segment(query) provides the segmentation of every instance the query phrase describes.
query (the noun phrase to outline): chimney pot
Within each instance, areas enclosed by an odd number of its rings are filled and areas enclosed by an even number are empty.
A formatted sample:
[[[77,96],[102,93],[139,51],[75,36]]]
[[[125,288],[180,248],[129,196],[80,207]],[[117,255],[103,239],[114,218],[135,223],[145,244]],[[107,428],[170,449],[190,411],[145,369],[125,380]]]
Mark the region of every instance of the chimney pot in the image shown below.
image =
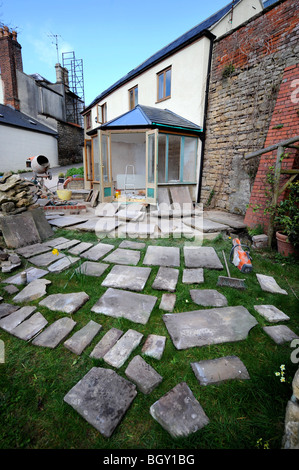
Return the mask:
[[[17,41],[17,32],[16,31],[12,31],[12,36],[13,40]]]

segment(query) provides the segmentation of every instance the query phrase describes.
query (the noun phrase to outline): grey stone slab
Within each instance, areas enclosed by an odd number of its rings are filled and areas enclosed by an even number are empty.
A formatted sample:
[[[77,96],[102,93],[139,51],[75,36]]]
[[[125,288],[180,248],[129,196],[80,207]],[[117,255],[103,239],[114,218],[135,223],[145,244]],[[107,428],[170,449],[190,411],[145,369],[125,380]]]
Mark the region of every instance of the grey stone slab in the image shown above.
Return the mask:
[[[96,224],[94,228],[96,234],[99,239],[114,230],[120,226],[122,222],[115,217],[102,217],[98,219]]]
[[[11,295],[16,293],[20,291],[19,290],[15,285],[10,285],[6,286],[2,289],[4,290],[9,294]]]
[[[135,350],[142,340],[143,334],[133,329],[129,329],[103,357],[104,361],[113,367],[119,368],[123,365],[134,350]]]
[[[76,267],[76,272],[79,273],[89,276],[91,276],[100,277],[104,272],[110,265],[98,262],[86,261],[81,264],[77,269]]]
[[[176,294],[168,293],[166,293],[162,295],[161,301],[159,307],[161,309],[168,312],[172,312],[174,308],[176,300]]]
[[[226,297],[224,295],[213,289],[192,289],[191,291],[190,289],[190,294],[193,301],[194,302],[199,305],[203,306],[207,306],[220,307],[227,306],[228,304]]]
[[[160,360],[163,354],[165,348],[166,338],[165,336],[157,335],[153,334],[149,334],[142,348],[141,353],[147,356]]]
[[[96,218],[88,220],[87,221],[78,225],[73,226],[73,229],[85,232],[95,232],[95,229],[98,222],[98,219]]]
[[[180,251],[178,247],[169,247],[149,245],[147,249],[143,262],[144,265],[156,265],[166,267],[180,267]]]
[[[30,210],[32,216],[39,235],[41,241],[44,241],[50,237],[53,236],[53,230],[51,226],[45,216],[44,211],[42,208],[35,208],[37,209]]]
[[[110,288],[106,291],[91,309],[92,312],[99,313],[118,318],[119,317],[125,318],[137,323],[146,324],[154,307],[158,297],[143,294]]]
[[[143,211],[139,211],[131,210],[126,208],[126,209],[119,210],[115,217],[117,217],[119,221],[139,221],[143,220],[145,216],[145,212]]]
[[[54,255],[52,251],[48,251],[50,252],[45,253],[29,258],[29,260],[28,261],[36,266],[41,267],[46,267],[60,259],[66,256],[65,255],[64,253],[55,254]]]
[[[105,262],[113,263],[117,264],[132,265],[137,265],[140,259],[140,252],[135,250],[118,248],[102,260]]]
[[[40,298],[46,295],[46,289],[47,285],[51,284],[51,281],[44,279],[37,279],[27,284],[25,288],[21,291],[13,298],[14,302],[22,303],[23,302],[29,302]]]
[[[35,280],[41,278],[47,274],[48,274],[48,271],[46,270],[41,269],[33,267],[31,267],[26,269],[22,272],[26,272],[27,280],[28,284]],[[21,277],[21,273],[19,273],[7,279],[3,282],[10,284],[22,285],[23,281]]]
[[[172,292],[174,292],[178,281],[179,271],[178,269],[172,268],[160,267],[158,271],[157,275],[152,285],[153,290],[154,289],[161,290],[166,290]]]
[[[205,386],[211,384],[215,385],[221,383],[225,381],[234,379],[241,380],[246,380],[251,379],[246,368],[242,361],[236,356],[227,356],[219,358],[210,360],[205,360],[198,362],[190,363],[194,373],[200,384]]]
[[[142,242],[139,242],[127,240],[123,240],[119,246],[119,248],[134,249],[136,250],[145,248],[146,244]]]
[[[171,186],[170,188],[170,192],[173,204],[174,203],[176,203],[181,205],[186,204],[192,204],[192,200],[189,189],[187,186]]]
[[[70,314],[75,313],[81,307],[89,300],[89,296],[84,292],[74,292],[76,293],[58,294],[53,294],[48,296],[39,303],[42,306],[44,306],[54,311],[58,311]]]
[[[286,314],[274,306],[272,305],[254,305],[255,310],[262,316],[270,322],[274,323],[280,321],[285,321],[291,319]]]
[[[259,283],[263,291],[269,292],[272,293],[276,293],[286,295],[288,295],[287,291],[281,288],[277,283],[273,277],[265,275],[260,274],[256,274]]]
[[[69,239],[64,237],[58,237],[50,240],[48,240],[44,243],[46,244],[50,247],[52,248],[56,248],[57,246],[61,244],[69,241]]]
[[[101,330],[102,326],[91,319],[85,326],[75,333],[69,339],[64,342],[64,346],[72,352],[78,355],[80,355],[85,348],[90,344],[97,333]]]
[[[242,229],[246,228],[246,224],[244,222],[244,218],[243,216],[239,216],[235,214],[231,214],[226,212],[220,211],[205,211],[205,217],[213,221],[221,223],[229,226],[235,229]]]
[[[158,203],[160,207],[160,204],[164,204],[170,207],[171,203],[169,195],[168,188],[166,188],[158,187]]]
[[[72,248],[68,250],[70,254],[75,255],[79,255],[85,251],[86,251],[93,246],[93,244],[88,242],[81,242]]]
[[[64,317],[57,320],[37,336],[32,342],[32,344],[38,346],[47,347],[53,349],[57,347],[59,343],[61,343],[72,330],[75,327],[76,323],[75,321],[68,317]]]
[[[177,349],[186,349],[191,347],[239,341],[245,339],[250,331],[257,323],[256,319],[251,315],[245,307],[240,306],[234,307],[219,307],[172,314],[164,314],[163,317],[164,322],[174,344]]]
[[[101,242],[91,248],[80,255],[82,257],[88,259],[92,261],[96,261],[98,260],[107,254],[107,253],[115,248],[114,245],[102,243]]]
[[[64,401],[74,408],[87,422],[93,426],[105,437],[110,437],[130,406],[137,394],[136,386],[129,381],[121,377],[114,371],[110,369],[93,367],[65,396]]]
[[[107,352],[111,349],[122,335],[123,331],[116,328],[111,328],[102,338],[96,345],[92,352],[91,351],[90,357],[94,358],[99,359],[103,358]]]
[[[32,215],[32,211],[26,211],[20,214],[9,216],[5,216],[1,217],[0,222],[0,229],[7,247],[10,248],[18,248],[28,245],[42,242]]]
[[[185,266],[188,268],[205,268],[221,270],[224,268],[214,248],[212,247],[185,246],[184,249]]]
[[[110,287],[123,289],[127,289],[135,291],[142,291],[144,288],[149,276],[151,272],[151,268],[131,266],[115,265],[102,283],[102,286],[106,287]]]
[[[217,232],[228,231],[230,228],[230,226],[218,223],[213,221],[206,218],[203,218],[199,216],[195,217],[184,217],[184,220],[183,218],[185,224],[194,228],[202,232],[209,233],[213,233]]]
[[[48,267],[49,272],[56,272],[58,273],[63,271],[71,266],[81,259],[78,257],[77,257],[66,256],[62,258],[53,263],[49,266]]]
[[[126,368],[125,373],[130,380],[137,385],[137,387],[141,392],[145,394],[149,394],[162,382],[163,378],[156,370],[152,367],[140,356],[136,355],[130,362]]]
[[[98,204],[95,210],[95,215],[98,217],[114,217],[120,206],[120,204],[118,203],[101,203],[99,204]]]
[[[199,284],[204,283],[204,272],[203,268],[188,268],[183,270],[183,275],[182,282],[186,284]]]
[[[119,227],[119,237],[122,238],[126,237],[135,238],[157,238],[159,232],[158,225],[154,223],[149,223],[143,222],[137,221],[139,222],[129,222]]]
[[[181,382],[163,396],[150,407],[150,414],[173,438],[182,437],[186,437],[209,424],[209,420],[202,407],[188,386],[185,382]]]
[[[60,228],[67,227],[82,223],[88,221],[88,217],[76,216],[66,216],[62,217],[58,217],[57,219],[53,219],[49,220],[49,224]]]
[[[26,307],[19,308],[15,311],[4,318],[3,317],[0,321],[0,328],[8,332],[12,331],[15,328],[23,321],[31,315],[36,309],[36,307],[30,306],[24,306]]]
[[[9,332],[20,339],[29,340],[43,329],[48,323],[48,322],[40,312],[36,312],[28,319],[24,321],[12,330]]]
[[[60,250],[68,250],[76,245],[77,245],[81,242],[79,241],[81,240],[73,239],[68,241],[57,245],[55,248],[59,251]]]
[[[51,248],[46,242],[44,243],[38,243],[17,249],[16,251],[17,253],[25,258],[29,258],[49,251],[51,250]]]
[[[267,326],[263,327],[263,330],[274,340],[276,344],[281,344],[292,341],[294,339],[298,339],[299,337],[299,336],[294,333],[291,329],[284,325],[276,325],[274,326]]]
[[[5,317],[8,315],[9,315],[19,309],[19,307],[17,306],[6,303],[1,303],[0,306],[0,319]]]

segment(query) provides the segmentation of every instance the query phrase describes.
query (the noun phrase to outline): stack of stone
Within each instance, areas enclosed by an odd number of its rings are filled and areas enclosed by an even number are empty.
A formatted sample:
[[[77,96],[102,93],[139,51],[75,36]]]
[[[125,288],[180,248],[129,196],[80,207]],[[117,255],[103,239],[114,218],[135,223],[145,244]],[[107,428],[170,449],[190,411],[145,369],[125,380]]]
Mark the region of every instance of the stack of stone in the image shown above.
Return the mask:
[[[42,195],[42,191],[33,183],[24,179],[19,175],[7,171],[0,180],[0,215],[12,215],[20,213],[27,210],[33,206]]]

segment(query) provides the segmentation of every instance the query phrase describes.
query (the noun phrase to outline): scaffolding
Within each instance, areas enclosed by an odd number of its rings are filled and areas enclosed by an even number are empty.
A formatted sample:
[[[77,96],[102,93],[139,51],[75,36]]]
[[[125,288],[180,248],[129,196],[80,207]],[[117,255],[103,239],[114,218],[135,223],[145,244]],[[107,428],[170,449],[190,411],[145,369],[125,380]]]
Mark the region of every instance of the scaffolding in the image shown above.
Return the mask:
[[[69,90],[79,98],[79,100],[70,94],[66,100],[66,118],[68,122],[73,122],[82,126],[83,126],[83,119],[81,113],[83,111],[85,102],[84,89],[83,64],[83,59],[76,59],[74,52],[63,52],[62,55],[63,67],[68,70],[68,84]]]

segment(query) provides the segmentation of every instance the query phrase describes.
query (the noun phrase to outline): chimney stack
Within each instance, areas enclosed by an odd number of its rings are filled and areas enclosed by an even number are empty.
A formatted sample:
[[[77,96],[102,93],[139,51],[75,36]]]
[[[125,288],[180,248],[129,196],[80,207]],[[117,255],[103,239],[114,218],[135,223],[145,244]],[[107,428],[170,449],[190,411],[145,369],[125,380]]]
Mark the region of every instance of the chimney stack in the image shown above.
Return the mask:
[[[18,98],[17,75],[17,70],[23,72],[22,56],[21,51],[21,46],[17,40],[17,35],[16,31],[11,32],[7,26],[2,27],[4,28],[0,28],[0,57],[1,77],[3,85],[3,97],[4,105],[9,105],[18,110],[20,110],[20,103]]]

